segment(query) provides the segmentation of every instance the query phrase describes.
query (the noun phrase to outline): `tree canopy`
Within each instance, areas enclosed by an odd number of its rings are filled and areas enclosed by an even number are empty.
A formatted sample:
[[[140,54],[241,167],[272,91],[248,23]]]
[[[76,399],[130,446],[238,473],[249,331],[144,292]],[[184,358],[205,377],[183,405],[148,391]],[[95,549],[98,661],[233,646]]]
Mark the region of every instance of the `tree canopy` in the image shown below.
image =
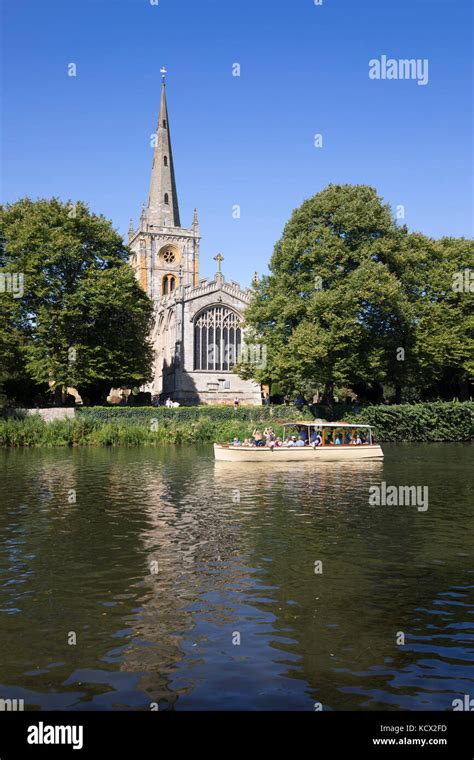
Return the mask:
[[[153,309],[151,301],[138,284],[127,262],[128,252],[120,236],[105,217],[92,214],[84,203],[61,203],[58,199],[33,201],[26,198],[0,209],[1,239],[1,273],[22,273],[23,291],[20,298],[7,288],[0,295],[0,363],[4,380],[13,377],[16,386],[32,381],[45,388],[53,382],[56,389],[72,386],[89,395],[96,396],[113,386],[139,385],[151,377],[152,351],[149,339]]]
[[[292,392],[308,386],[331,388],[335,386],[354,389],[362,398],[375,390],[391,394],[399,401],[403,395],[411,399],[457,395],[465,397],[472,379],[472,294],[469,289],[457,290],[452,286],[456,274],[473,266],[473,244],[470,240],[446,238],[436,241],[397,225],[387,204],[368,186],[330,185],[294,211],[274,249],[269,268],[271,273],[255,284],[252,300],[246,311],[247,341],[265,346],[267,359],[265,368],[257,368],[248,363],[240,365],[240,373],[261,382],[275,382]]]

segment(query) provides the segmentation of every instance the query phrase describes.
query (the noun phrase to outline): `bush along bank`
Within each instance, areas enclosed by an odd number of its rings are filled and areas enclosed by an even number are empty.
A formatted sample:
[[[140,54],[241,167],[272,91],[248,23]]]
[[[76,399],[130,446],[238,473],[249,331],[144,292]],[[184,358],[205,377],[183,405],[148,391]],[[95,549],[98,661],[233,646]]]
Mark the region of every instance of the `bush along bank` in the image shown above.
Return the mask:
[[[0,419],[0,447],[57,446],[119,446],[200,443],[210,443],[214,441],[230,441],[235,435],[241,439],[250,436],[255,427],[263,428],[270,424],[277,435],[282,435],[282,422],[312,419],[308,409],[300,412],[293,407],[242,407],[235,411],[230,407],[203,407],[157,408],[106,408],[94,407],[77,410],[75,418],[46,422],[34,415],[21,418]],[[373,424],[376,439],[381,442],[468,441],[472,439],[474,424],[474,402],[437,402],[411,405],[365,407],[359,413],[344,414],[344,422]],[[325,419],[332,419],[329,409]]]
[[[407,442],[468,441],[472,440],[474,432],[474,402],[437,402],[413,404],[389,405],[370,406],[365,408],[356,414],[349,414],[344,418],[349,422],[358,422],[373,425],[376,439],[382,442]]]
[[[240,406],[236,411],[232,406],[214,405],[204,405],[200,406],[180,407],[173,408],[161,407],[81,407],[76,410],[77,418],[95,419],[109,422],[115,420],[149,421],[154,418],[160,423],[169,420],[176,424],[181,423],[197,422],[203,418],[216,422],[224,422],[232,420],[246,421],[260,424],[284,421],[311,419],[313,415],[307,406],[301,412],[294,406]]]

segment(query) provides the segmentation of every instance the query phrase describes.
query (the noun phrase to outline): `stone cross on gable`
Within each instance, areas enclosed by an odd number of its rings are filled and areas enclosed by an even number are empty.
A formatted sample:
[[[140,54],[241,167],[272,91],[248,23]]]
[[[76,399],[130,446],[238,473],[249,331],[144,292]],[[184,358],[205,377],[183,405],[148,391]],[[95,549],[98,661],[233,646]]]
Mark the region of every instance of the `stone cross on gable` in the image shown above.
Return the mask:
[[[217,261],[218,267],[218,274],[221,274],[221,263],[224,259],[224,258],[219,252],[214,258],[213,260]]]

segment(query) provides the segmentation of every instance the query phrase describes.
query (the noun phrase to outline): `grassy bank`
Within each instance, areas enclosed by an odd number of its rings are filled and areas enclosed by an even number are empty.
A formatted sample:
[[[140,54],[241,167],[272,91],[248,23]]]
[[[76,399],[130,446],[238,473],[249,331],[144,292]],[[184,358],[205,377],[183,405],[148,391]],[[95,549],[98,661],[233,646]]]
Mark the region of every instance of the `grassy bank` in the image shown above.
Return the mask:
[[[293,407],[242,407],[237,412],[227,407],[185,407],[175,409],[157,408],[87,408],[78,410],[74,420],[60,420],[47,423],[35,416],[0,420],[0,447],[57,446],[95,446],[180,444],[231,440],[235,435],[242,439],[249,436],[254,428],[271,424],[276,434],[282,435],[282,421],[312,418],[307,410],[301,414]],[[467,441],[472,438],[474,425],[474,402],[440,403],[368,407],[356,414],[345,414],[345,421],[372,424],[378,441]],[[327,410],[326,419],[332,418],[331,410]]]
[[[129,417],[123,420],[115,418],[107,421],[90,418],[85,418],[81,416],[73,420],[62,420],[45,423],[42,419],[33,416],[22,419],[12,419],[0,422],[0,447],[51,446],[112,446],[121,445],[128,446],[209,442],[217,440],[229,441],[236,435],[242,439],[249,436],[256,424],[237,419],[225,421],[214,421],[204,416],[193,422],[180,422],[166,419],[157,422],[156,418],[135,420]],[[272,428],[280,435],[281,427],[275,423]]]

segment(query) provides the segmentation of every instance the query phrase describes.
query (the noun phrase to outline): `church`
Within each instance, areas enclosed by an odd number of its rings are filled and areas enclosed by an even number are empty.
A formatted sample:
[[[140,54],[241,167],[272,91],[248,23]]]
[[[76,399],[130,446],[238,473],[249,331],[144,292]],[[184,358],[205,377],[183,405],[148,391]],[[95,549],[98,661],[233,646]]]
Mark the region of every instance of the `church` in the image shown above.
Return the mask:
[[[165,70],[162,69],[161,95],[157,130],[154,136],[154,149],[148,203],[142,210],[138,229],[134,229],[131,220],[127,242],[131,250],[130,263],[141,286],[153,301],[155,317],[151,339],[154,350],[153,380],[143,389],[162,402],[168,398],[183,404],[208,403],[232,403],[236,397],[243,404],[261,404],[261,387],[252,381],[241,379],[232,369],[241,354],[244,343],[242,324],[244,310],[250,299],[250,289],[244,289],[236,282],[226,280],[221,270],[223,258],[220,253],[213,258],[217,263],[217,271],[213,279],[199,279],[200,233],[196,209],[190,228],[181,225],[172,151],[169,120],[166,99]]]

